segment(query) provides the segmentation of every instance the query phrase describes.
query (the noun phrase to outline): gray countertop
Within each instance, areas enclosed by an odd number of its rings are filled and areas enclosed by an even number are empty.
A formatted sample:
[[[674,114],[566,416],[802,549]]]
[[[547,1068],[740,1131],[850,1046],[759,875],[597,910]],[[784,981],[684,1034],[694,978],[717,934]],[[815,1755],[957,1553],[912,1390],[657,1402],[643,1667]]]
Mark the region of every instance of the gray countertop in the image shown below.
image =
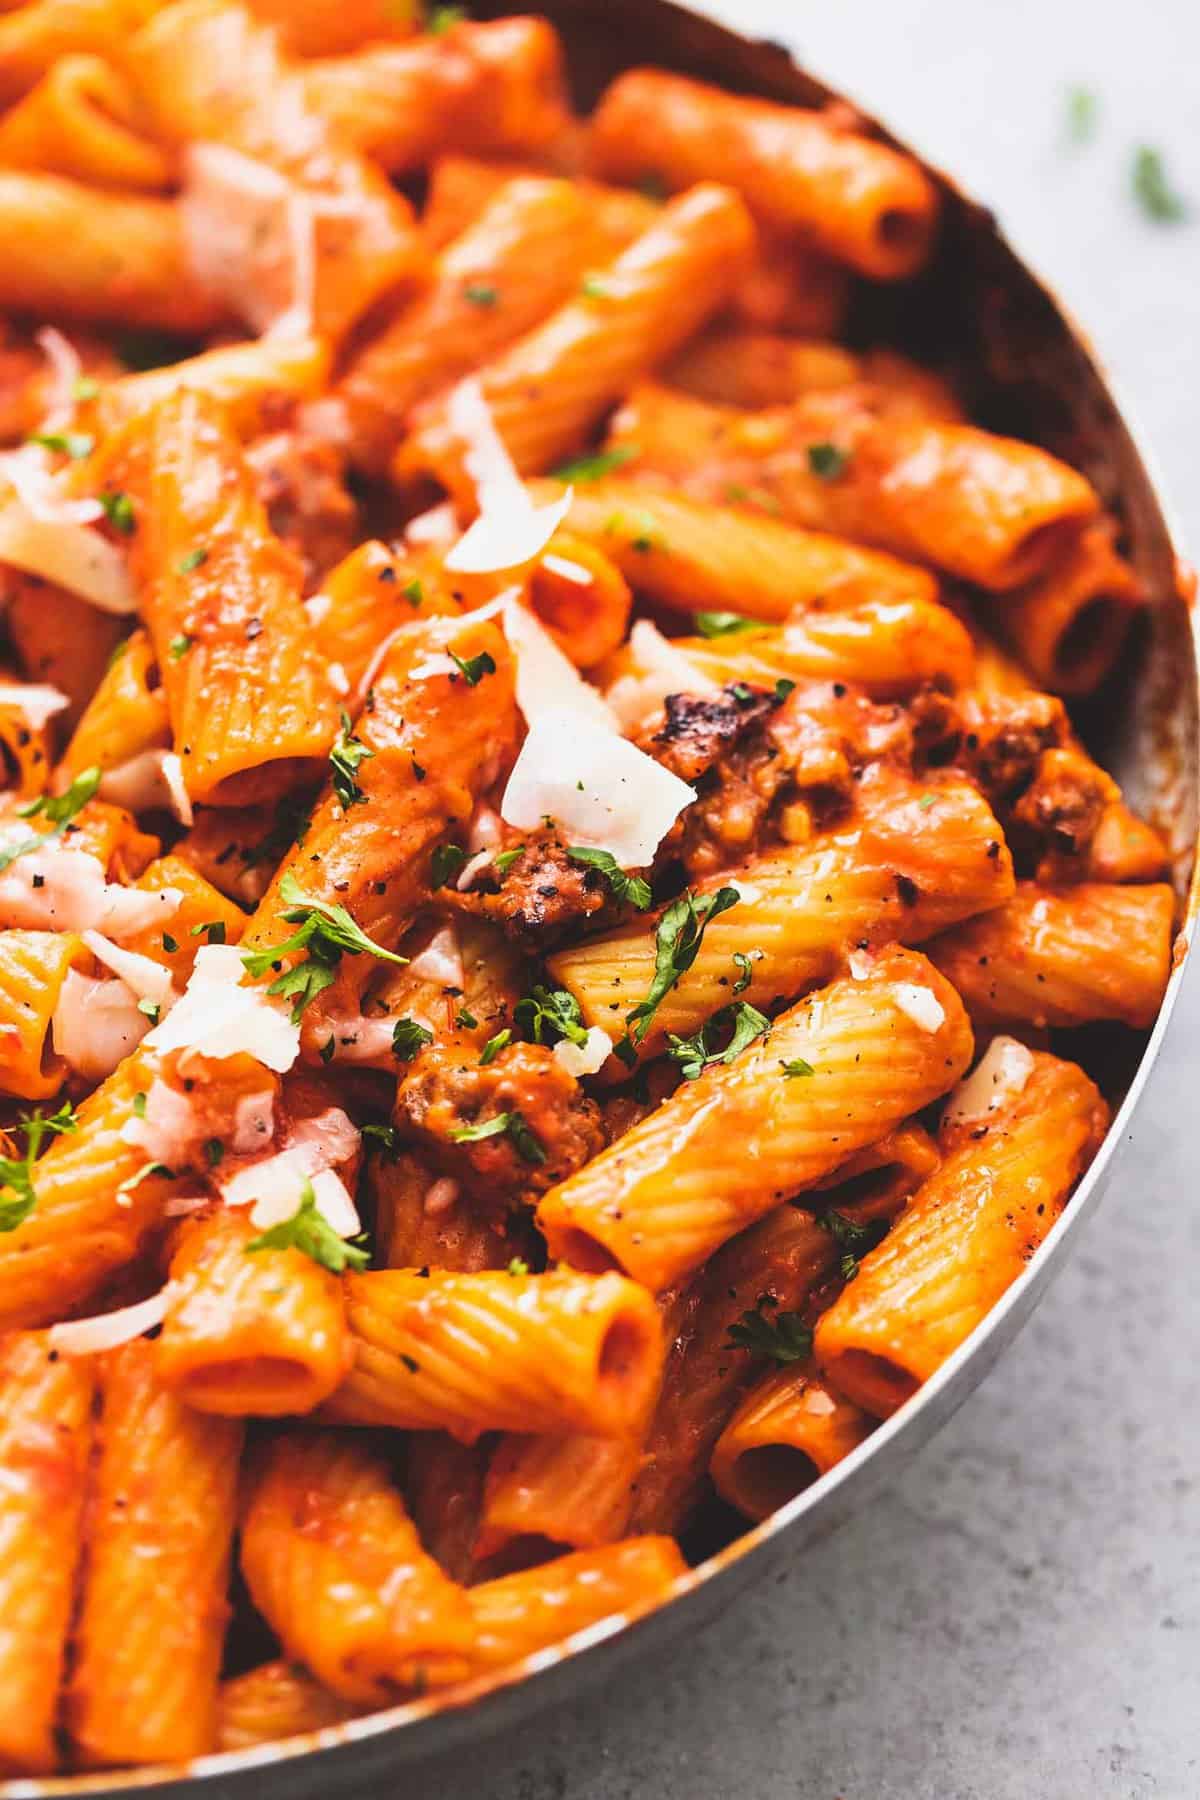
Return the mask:
[[[1200,1103],[1200,977],[1193,971],[1119,1180],[1076,1255],[1017,1344],[905,1476],[774,1585],[751,1590],[699,1639],[678,1645],[667,1666],[639,1666],[560,1713],[413,1781],[442,1800],[970,1800],[1194,1800],[1200,1793],[1200,1220],[1189,1126]],[[1200,405],[1200,16],[1193,0],[1145,0],[1139,7],[1071,0],[709,0],[708,9],[744,31],[788,41],[815,71],[860,100],[995,207],[1020,249],[1053,280],[1088,328],[1142,426],[1194,555],[1200,555],[1197,436]],[[1171,228],[1146,221],[1129,196],[1133,146],[1156,145],[1193,203],[1193,222]],[[1095,90],[1102,110],[1096,139],[1084,149],[1065,145],[1063,90],[1076,82]]]

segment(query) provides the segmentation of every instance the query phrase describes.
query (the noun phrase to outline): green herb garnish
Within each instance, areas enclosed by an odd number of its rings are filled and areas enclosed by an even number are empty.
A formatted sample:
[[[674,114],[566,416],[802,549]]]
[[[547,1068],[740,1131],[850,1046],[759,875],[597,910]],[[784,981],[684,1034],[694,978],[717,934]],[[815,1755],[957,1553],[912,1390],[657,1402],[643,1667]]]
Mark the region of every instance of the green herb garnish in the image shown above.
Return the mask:
[[[338,1236],[318,1208],[312,1181],[306,1178],[301,1189],[300,1201],[296,1212],[245,1245],[246,1253],[253,1253],[271,1249],[296,1249],[333,1274],[341,1274],[347,1267],[362,1270],[369,1263],[369,1251]]]
[[[245,953],[241,959],[251,977],[257,978],[280,965],[282,957],[304,950],[305,958],[289,970],[283,971],[267,988],[268,994],[293,998],[292,1023],[298,1023],[307,1005],[334,981],[343,953],[365,954],[400,965],[408,960],[376,943],[358,926],[345,907],[329,904],[304,894],[289,870],[280,884],[280,896],[286,904],[280,918],[299,927],[291,937],[262,951]]]
[[[738,904],[740,896],[736,888],[725,886],[697,897],[689,890],[665,909],[657,927],[655,973],[646,997],[627,1014],[628,1035],[634,1046],[642,1042],[662,1000],[694,962],[708,922]]]
[[[850,453],[829,442],[809,444],[807,452],[808,465],[813,474],[826,481],[834,481],[844,473],[851,459]]]
[[[367,796],[357,783],[356,773],[360,765],[376,754],[353,735],[348,714],[343,710],[340,715],[341,732],[329,754],[332,784],[336,795],[344,808],[367,802]]]
[[[516,1023],[536,1044],[551,1043],[564,1039],[576,1045],[585,1044],[588,1035],[583,1023],[579,1003],[569,991],[538,985],[515,1005],[513,1015]]]
[[[64,1101],[54,1113],[46,1114],[39,1108],[18,1118],[15,1129],[25,1133],[25,1156],[18,1158],[0,1157],[0,1185],[11,1192],[0,1195],[0,1233],[15,1230],[35,1208],[37,1200],[34,1184],[34,1167],[43,1142],[47,1137],[74,1132],[78,1126],[78,1119],[70,1101]]]
[[[551,472],[552,478],[575,485],[584,485],[598,481],[630,462],[640,453],[636,445],[621,445],[611,449],[582,454],[555,467]]]
[[[452,1131],[450,1135],[453,1142],[477,1142],[503,1135],[509,1135],[519,1155],[527,1162],[535,1165],[544,1163],[546,1159],[544,1149],[519,1112],[514,1110],[500,1113],[483,1122]]]
[[[612,854],[603,850],[581,847],[568,847],[567,853],[570,860],[578,864],[595,868],[605,876],[615,899],[629,904],[639,911],[645,911],[651,904],[651,890],[648,883],[641,877],[628,875],[620,866]]]
[[[740,1001],[718,1010],[691,1038],[682,1038],[668,1032],[668,1055],[678,1063],[685,1079],[695,1081],[708,1066],[730,1063],[745,1048],[769,1029],[770,1020],[749,1003]],[[723,1050],[715,1051],[711,1046],[728,1033],[728,1040]]]
[[[799,1312],[783,1312],[768,1320],[758,1308],[743,1313],[740,1320],[730,1327],[728,1346],[743,1349],[753,1355],[768,1358],[784,1365],[803,1360],[810,1354],[812,1346],[812,1329],[806,1325]]]

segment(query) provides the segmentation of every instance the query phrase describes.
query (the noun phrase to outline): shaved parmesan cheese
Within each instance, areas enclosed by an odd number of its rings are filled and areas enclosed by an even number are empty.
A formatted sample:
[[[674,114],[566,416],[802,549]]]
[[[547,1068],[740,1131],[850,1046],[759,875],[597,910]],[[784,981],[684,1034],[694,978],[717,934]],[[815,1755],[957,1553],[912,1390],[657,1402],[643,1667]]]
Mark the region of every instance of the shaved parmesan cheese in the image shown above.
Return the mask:
[[[597,1073],[607,1060],[613,1048],[613,1039],[600,1027],[591,1027],[588,1031],[585,1043],[579,1046],[563,1039],[554,1046],[552,1054],[566,1072],[576,1078]]]
[[[232,1181],[221,1185],[222,1198],[228,1206],[251,1206],[250,1221],[258,1230],[266,1230],[293,1217],[299,1207],[305,1181],[311,1181],[318,1210],[337,1234],[347,1238],[362,1230],[359,1215],[342,1179],[328,1167],[315,1167],[316,1155],[304,1147],[281,1151],[239,1171]]]
[[[893,990],[895,1004],[918,1028],[932,1035],[939,1030],[945,1019],[945,1010],[930,989],[915,984],[899,983]]]
[[[49,1027],[54,1050],[76,1074],[91,1082],[103,1081],[135,1049],[151,1028],[151,1020],[138,1009],[136,997],[123,981],[92,978],[70,968],[63,980]]]
[[[590,586],[593,580],[592,570],[572,560],[549,552],[541,560],[542,568],[575,585]]]
[[[94,929],[114,938],[130,937],[170,919],[181,904],[182,894],[173,887],[151,892],[106,882],[103,865],[89,853],[52,842],[17,857],[0,875],[0,928],[70,930]],[[0,849],[10,851],[38,834],[15,820],[0,827]]]
[[[291,1067],[299,1054],[300,1028],[291,1022],[287,1007],[269,996],[260,985],[243,985],[244,968],[238,947],[230,945],[206,945],[198,951],[186,992],[149,1038],[150,1047],[163,1052],[181,1049],[217,1059],[247,1053],[280,1074]]]
[[[137,999],[147,999],[167,1011],[177,997],[170,970],[147,956],[121,949],[95,930],[85,930],[82,934],[83,941],[98,960],[124,982]]]
[[[53,521],[37,516],[22,498],[16,498],[0,508],[0,561],[58,584],[103,611],[122,616],[136,611],[136,600],[123,554],[117,547],[80,520],[59,518]]]
[[[453,923],[446,923],[436,931],[423,950],[409,961],[409,972],[417,977],[440,985],[461,989],[465,983],[465,973],[459,940]]]
[[[330,1020],[331,1035],[334,1046],[332,1060],[350,1063],[374,1062],[391,1054],[394,1021],[390,1015],[379,1017],[357,1014],[338,1017]]]
[[[38,730],[44,728],[50,718],[68,708],[70,704],[68,697],[55,687],[43,684],[0,683],[0,706],[14,708],[22,713],[31,729]]]
[[[311,1147],[319,1159],[314,1168],[333,1167],[354,1157],[361,1147],[361,1134],[347,1113],[339,1107],[333,1106],[294,1121],[286,1134],[285,1148]]]
[[[567,709],[553,709],[534,721],[509,779],[500,808],[503,820],[520,829],[533,830],[550,816],[569,843],[609,851],[624,868],[648,866],[679,813],[697,797],[693,789],[626,740]]]
[[[637,620],[630,633],[629,646],[636,670],[618,678],[607,691],[605,698],[626,731],[635,730],[661,707],[670,693],[713,694],[719,691],[718,684],[696,667],[685,653],[679,650],[649,620]]]
[[[296,227],[293,221],[292,186],[279,171],[222,144],[196,141],[184,150],[182,162],[183,187],[178,203],[190,275],[203,287],[226,302],[256,333],[263,333],[277,320],[286,316],[296,298]]]
[[[106,1351],[131,1341],[163,1323],[170,1303],[171,1289],[170,1284],[158,1293],[142,1301],[102,1315],[56,1324],[49,1328],[48,1337],[51,1348],[69,1356],[87,1355]]]
[[[496,853],[490,849],[485,849],[472,856],[464,866],[454,884],[457,891],[464,892],[469,891],[476,877],[485,869],[493,864]]]
[[[49,452],[44,446],[28,443],[13,451],[0,453],[0,475],[10,483],[17,497],[37,520],[49,524],[90,524],[104,516],[100,502],[94,498],[72,498],[63,493],[62,476],[52,469]]]
[[[460,536],[456,511],[451,501],[445,501],[410,520],[405,528],[405,543],[415,548],[448,548]]]
[[[569,486],[558,500],[538,507],[531,500],[499,434],[477,378],[461,381],[452,391],[447,408],[449,424],[465,444],[464,466],[475,487],[479,516],[445,557],[446,568],[463,573],[488,573],[510,569],[533,560],[543,550],[570,508],[574,492]]]
[[[35,341],[45,354],[50,365],[51,381],[47,395],[47,415],[42,422],[42,430],[48,432],[68,423],[74,415],[76,386],[82,372],[82,363],[77,351],[61,332],[52,327],[43,327],[35,333]]]
[[[855,949],[848,954],[847,961],[848,969],[853,979],[860,981],[868,979],[873,969],[876,959],[872,953],[859,949]]]
[[[459,1184],[451,1178],[443,1177],[433,1182],[423,1195],[423,1209],[428,1217],[439,1217],[451,1210],[457,1202],[460,1191]]]
[[[182,1166],[200,1153],[203,1141],[200,1134],[204,1129],[189,1096],[166,1081],[156,1078],[150,1084],[141,1114],[125,1121],[120,1134],[123,1142],[145,1151],[148,1161],[171,1167]]]
[[[474,852],[498,847],[503,837],[502,821],[494,809],[485,801],[479,803],[472,817],[467,835],[467,849]]]
[[[103,773],[98,791],[101,797],[132,811],[162,810],[171,812],[181,824],[190,827],[194,822],[193,808],[184,783],[181,759],[177,753],[163,749],[150,749]]]
[[[233,1155],[242,1156],[249,1155],[269,1144],[274,1130],[274,1095],[269,1089],[257,1094],[244,1095],[239,1098],[235,1107],[233,1132],[229,1144],[229,1150]]]
[[[327,665],[326,673],[329,684],[335,695],[343,698],[350,693],[350,683],[344,666],[339,662],[332,662]]]
[[[586,681],[533,612],[512,598],[503,607],[503,623],[506,637],[516,657],[516,699],[529,726],[550,710],[570,709],[576,718],[589,721],[614,733],[619,729],[617,718],[600,693]]]
[[[960,1126],[981,1121],[1023,1091],[1035,1067],[1035,1056],[1025,1045],[1007,1035],[994,1038],[976,1068],[961,1082],[948,1099],[942,1121],[944,1126]]]

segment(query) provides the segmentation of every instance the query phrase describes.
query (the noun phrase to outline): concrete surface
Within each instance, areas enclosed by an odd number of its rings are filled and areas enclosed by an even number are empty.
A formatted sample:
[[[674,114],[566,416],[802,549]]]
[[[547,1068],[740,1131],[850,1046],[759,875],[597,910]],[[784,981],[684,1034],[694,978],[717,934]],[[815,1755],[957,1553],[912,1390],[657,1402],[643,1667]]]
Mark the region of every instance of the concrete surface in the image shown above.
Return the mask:
[[[1200,974],[1192,973],[1161,1068],[1134,1130],[1142,1160],[1110,1196],[1076,1256],[1016,1346],[904,1479],[774,1586],[749,1593],[699,1641],[679,1646],[668,1667],[636,1669],[575,1709],[412,1783],[447,1800],[987,1800],[1191,1800],[1200,1795],[1200,1231],[1196,1184],[1200,1155],[1189,1141],[1200,1061]],[[859,97],[995,205],[1021,247],[1055,279],[1108,358],[1156,454],[1195,555],[1200,546],[1196,419],[1200,390],[1200,19],[1193,0],[1145,0],[1137,8],[1077,0],[728,0],[710,3],[731,25],[790,41],[818,72]],[[1143,140],[1162,148],[1195,209],[1192,224],[1168,228],[1145,221],[1128,195],[1132,145]],[[1062,90],[1074,82],[1093,87],[1102,106],[1099,135],[1085,150],[1064,147]]]

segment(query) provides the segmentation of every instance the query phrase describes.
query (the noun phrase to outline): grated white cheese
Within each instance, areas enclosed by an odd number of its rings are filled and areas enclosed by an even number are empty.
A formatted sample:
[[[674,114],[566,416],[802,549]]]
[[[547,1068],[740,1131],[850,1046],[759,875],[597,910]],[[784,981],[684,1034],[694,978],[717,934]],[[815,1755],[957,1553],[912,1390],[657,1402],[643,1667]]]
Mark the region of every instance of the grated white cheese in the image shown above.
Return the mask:
[[[50,1032],[54,1050],[76,1074],[91,1082],[103,1081],[135,1049],[152,1027],[149,1017],[138,1009],[136,997],[123,981],[95,978],[70,969],[63,980],[51,1021]]]
[[[90,929],[82,932],[82,939],[99,962],[119,978],[138,1000],[150,1000],[166,1013],[178,998],[169,968],[146,956],[122,949],[98,932]]]
[[[136,813],[148,810],[170,811],[185,827],[194,823],[193,809],[183,781],[181,760],[176,753],[159,748],[147,750],[104,772],[98,790],[99,796]]]
[[[92,928],[113,939],[131,936],[170,920],[184,898],[179,890],[169,887],[155,891],[127,887],[106,881],[104,868],[97,857],[55,841],[22,854],[0,873],[0,928],[80,931]],[[9,851],[40,835],[23,822],[13,821],[0,826],[0,850]]]
[[[0,459],[0,474],[8,476],[17,492],[0,510],[0,561],[59,585],[102,611],[121,616],[137,611],[136,598],[122,550],[91,528],[91,521],[103,515],[97,502],[69,501],[45,493],[34,505],[14,477],[21,451]]]
[[[79,354],[67,338],[54,327],[42,327],[34,335],[34,340],[45,355],[50,366],[51,379],[47,394],[47,410],[40,427],[42,432],[49,433],[68,427],[75,414],[76,386],[82,373],[82,364]]]
[[[977,1066],[948,1097],[942,1121],[943,1126],[960,1126],[983,1120],[1023,1091],[1035,1067],[1035,1056],[1025,1045],[1008,1036],[999,1036],[993,1039]]]
[[[247,1053],[280,1074],[291,1067],[299,1054],[300,1026],[291,1022],[287,1006],[268,996],[263,985],[243,985],[244,969],[240,950],[232,945],[206,945],[197,952],[193,971],[183,996],[149,1038],[150,1047],[165,1052],[181,1049],[217,1059]]]
[[[446,923],[437,930],[425,946],[409,963],[409,973],[419,978],[448,987],[462,989],[465,984],[465,973],[460,943],[454,923]]]
[[[576,1078],[597,1073],[608,1059],[613,1047],[613,1039],[600,1027],[590,1027],[585,1043],[580,1046],[563,1039],[554,1046],[552,1054],[565,1071]]]
[[[632,744],[569,708],[554,708],[534,721],[510,776],[501,805],[502,819],[520,830],[534,830],[549,816],[570,843],[609,851],[624,868],[647,866],[681,811],[696,798],[694,790]]]
[[[931,1035],[939,1030],[945,1019],[945,1011],[933,991],[923,986],[901,982],[892,990],[896,1007],[922,1030]]]

